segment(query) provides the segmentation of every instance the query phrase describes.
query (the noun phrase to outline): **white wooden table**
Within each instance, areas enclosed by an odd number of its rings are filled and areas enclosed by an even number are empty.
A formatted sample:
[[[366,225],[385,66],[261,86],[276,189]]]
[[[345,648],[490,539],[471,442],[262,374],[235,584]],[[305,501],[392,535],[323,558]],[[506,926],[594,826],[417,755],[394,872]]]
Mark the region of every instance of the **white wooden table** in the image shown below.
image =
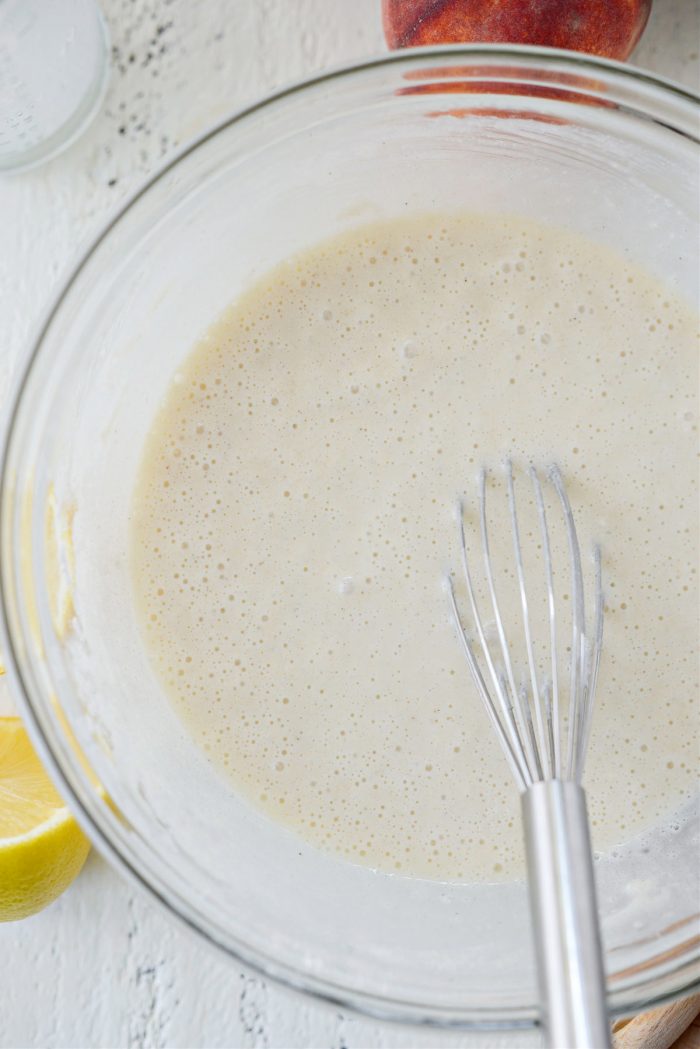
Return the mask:
[[[113,40],[112,77],[103,109],[87,133],[63,155],[34,172],[0,180],[0,392],[5,391],[32,326],[71,259],[120,200],[173,149],[233,109],[287,81],[384,49],[378,0],[102,0]],[[320,1047],[354,1049],[361,1047],[539,1046],[538,1035],[460,1035],[402,1029],[346,1017],[239,972],[232,964],[210,951],[119,878],[93,850],[82,876],[60,900],[41,914],[22,923],[0,926],[0,1047]],[[697,89],[700,0],[656,0],[651,22],[633,61]]]

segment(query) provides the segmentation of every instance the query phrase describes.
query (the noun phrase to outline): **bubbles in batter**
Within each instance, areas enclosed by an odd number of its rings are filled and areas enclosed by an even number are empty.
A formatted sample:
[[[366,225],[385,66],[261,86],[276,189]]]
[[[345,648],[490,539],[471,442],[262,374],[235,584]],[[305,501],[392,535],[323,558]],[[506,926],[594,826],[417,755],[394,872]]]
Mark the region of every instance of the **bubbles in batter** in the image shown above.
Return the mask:
[[[134,581],[152,660],[190,731],[249,801],[315,844],[358,862],[401,873],[437,878],[490,879],[509,876],[522,866],[518,795],[475,692],[452,630],[441,579],[447,564],[456,562],[453,499],[471,488],[477,467],[509,453],[558,460],[570,474],[580,533],[598,538],[605,549],[607,602],[604,652],[586,777],[595,846],[607,849],[662,817],[688,794],[697,758],[697,357],[695,317],[666,287],[600,247],[572,234],[513,219],[437,215],[374,225],[327,242],[277,268],[237,301],[181,366],[147,442],[133,506]]]

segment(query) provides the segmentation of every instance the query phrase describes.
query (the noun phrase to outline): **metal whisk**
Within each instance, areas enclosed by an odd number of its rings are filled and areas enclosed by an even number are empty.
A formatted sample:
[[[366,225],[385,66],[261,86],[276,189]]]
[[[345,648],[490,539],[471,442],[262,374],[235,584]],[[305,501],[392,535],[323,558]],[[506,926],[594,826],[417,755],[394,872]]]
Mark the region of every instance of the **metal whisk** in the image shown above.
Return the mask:
[[[562,616],[557,601],[551,539],[542,483],[535,467],[529,468],[541,539],[549,650],[546,669],[537,666],[523,559],[512,462],[505,462],[505,475],[527,670],[519,683],[495,584],[486,509],[487,470],[482,470],[479,482],[479,515],[485,586],[495,626],[495,639],[489,639],[477,602],[467,549],[463,505],[458,504],[462,561],[474,640],[464,628],[451,576],[447,579],[452,612],[473,678],[521,793],[532,915],[542,1007],[542,1020],[551,1046],[557,1049],[602,1049],[610,1045],[603,965],[585,796],[580,784],[590,731],[593,702],[602,644],[603,606],[600,550],[594,549],[594,612],[590,633],[586,619],[582,559],[572,511],[560,469],[552,465],[545,472],[563,512],[570,566],[571,606],[571,638],[567,674],[556,649]]]

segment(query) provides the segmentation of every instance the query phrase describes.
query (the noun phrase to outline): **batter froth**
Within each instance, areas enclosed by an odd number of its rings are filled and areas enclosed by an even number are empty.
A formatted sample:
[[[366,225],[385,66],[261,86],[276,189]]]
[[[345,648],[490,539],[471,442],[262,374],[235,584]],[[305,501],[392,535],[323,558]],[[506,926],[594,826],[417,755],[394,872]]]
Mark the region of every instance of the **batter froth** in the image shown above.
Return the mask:
[[[451,505],[481,463],[510,452],[557,459],[572,474],[580,529],[604,545],[608,596],[604,657],[586,779],[595,845],[604,850],[675,809],[690,789],[697,751],[697,321],[691,310],[659,282],[582,237],[511,218],[436,215],[378,224],[331,240],[275,269],[238,300],[202,340],[175,378],[147,442],[133,504],[133,579],[152,660],[190,731],[249,801],[316,844],[357,862],[423,877],[501,878],[520,868],[521,840],[517,793],[473,688],[452,630],[440,578],[456,543]]]

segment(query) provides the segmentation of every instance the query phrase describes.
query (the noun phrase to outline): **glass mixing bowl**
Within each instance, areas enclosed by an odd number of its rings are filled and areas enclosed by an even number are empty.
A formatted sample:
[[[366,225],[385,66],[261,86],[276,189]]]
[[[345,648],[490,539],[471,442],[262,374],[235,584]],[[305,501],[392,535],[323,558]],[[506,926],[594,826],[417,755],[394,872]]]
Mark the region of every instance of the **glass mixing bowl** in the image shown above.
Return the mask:
[[[442,1024],[528,1024],[536,1020],[537,1004],[525,884],[439,883],[377,873],[318,851],[252,809],[208,763],[183,729],[149,663],[133,613],[127,554],[129,499],[144,437],[171,376],[200,335],[239,292],[277,261],[330,234],[382,217],[433,209],[514,212],[583,231],[638,262],[690,297],[697,293],[698,200],[697,100],[680,89],[625,67],[570,54],[532,49],[473,47],[404,52],[330,74],[290,89],[231,118],[182,151],[115,216],[81,260],[43,323],[18,390],[6,441],[2,496],[2,590],[5,648],[16,693],[39,751],[97,847],[172,912],[237,960],[283,983],[377,1016]],[[690,989],[700,972],[697,914],[697,818],[687,813],[597,864],[612,1011],[633,1010]]]

